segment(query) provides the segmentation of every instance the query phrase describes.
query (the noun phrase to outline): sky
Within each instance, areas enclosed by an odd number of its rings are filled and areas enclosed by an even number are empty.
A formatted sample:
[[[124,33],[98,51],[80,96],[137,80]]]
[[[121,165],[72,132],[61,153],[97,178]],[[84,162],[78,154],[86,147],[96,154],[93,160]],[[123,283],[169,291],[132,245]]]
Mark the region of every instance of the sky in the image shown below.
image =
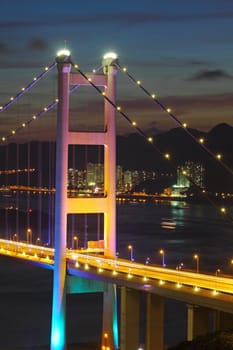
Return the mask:
[[[113,1],[109,0],[43,1],[15,0],[1,4],[0,39],[0,106],[5,104],[36,76],[43,72],[44,68],[54,62],[58,50],[65,47],[70,50],[73,62],[78,64],[82,72],[87,72],[101,65],[103,55],[110,50],[118,54],[120,65],[127,67],[128,72],[150,92],[155,93],[159,101],[171,109],[173,114],[183,123],[184,121],[191,128],[208,131],[216,125],[223,122],[233,126],[233,43],[232,39],[233,27],[233,0],[124,0]],[[141,129],[148,133],[161,132],[177,126],[158,106],[125,76],[121,71],[117,73],[117,101],[131,119],[135,120]],[[0,114],[1,119],[0,138],[8,134],[32,115],[39,112],[40,107],[50,103],[56,96],[56,68],[47,79],[33,92]],[[97,110],[101,115],[101,107],[97,107],[97,97],[85,90],[79,92],[77,99],[72,98],[72,118],[74,125],[78,118],[79,126],[85,128],[89,117],[92,124],[98,124]],[[36,126],[30,126],[30,133],[37,137],[42,134],[49,138],[49,131],[54,126],[54,122],[43,116],[40,121],[41,129]],[[130,128],[119,115],[118,133],[132,132]]]

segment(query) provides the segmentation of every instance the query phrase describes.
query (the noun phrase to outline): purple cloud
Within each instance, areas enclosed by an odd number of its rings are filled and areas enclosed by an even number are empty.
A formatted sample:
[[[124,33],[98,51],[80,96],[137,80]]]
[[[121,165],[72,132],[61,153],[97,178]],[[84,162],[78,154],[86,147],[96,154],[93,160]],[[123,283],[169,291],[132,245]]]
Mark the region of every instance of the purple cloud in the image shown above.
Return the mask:
[[[217,70],[204,70],[197,73],[192,76],[189,80],[195,81],[208,80],[228,79],[232,79],[233,77],[225,71],[220,69],[215,69]]]

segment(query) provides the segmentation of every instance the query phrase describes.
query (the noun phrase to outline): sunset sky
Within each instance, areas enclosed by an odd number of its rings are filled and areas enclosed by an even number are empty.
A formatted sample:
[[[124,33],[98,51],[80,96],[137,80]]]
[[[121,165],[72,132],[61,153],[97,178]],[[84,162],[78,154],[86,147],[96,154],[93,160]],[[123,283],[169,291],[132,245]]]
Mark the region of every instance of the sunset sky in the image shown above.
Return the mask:
[[[224,122],[233,125],[233,44],[232,40],[233,26],[233,2],[229,0],[162,0],[124,1],[120,0],[116,2],[103,0],[69,1],[44,1],[36,2],[27,0],[15,1],[1,3],[0,40],[0,102],[1,106],[8,102],[11,96],[15,96],[20,90],[43,71],[44,67],[50,65],[55,59],[57,51],[65,46],[71,51],[73,60],[85,73],[101,65],[102,56],[109,51],[118,53],[120,65],[127,67],[129,73],[141,82],[146,89],[157,94],[159,100],[171,110],[181,122],[186,122],[189,127],[207,131],[220,122]],[[118,103],[122,104],[124,111],[138,123],[143,130],[151,133],[168,129],[177,126],[150,99],[119,72],[118,77]],[[53,78],[39,89],[35,98],[24,97],[23,102],[17,102],[17,106],[9,109],[0,115],[2,119],[0,137],[17,127],[22,118],[29,118],[31,114],[36,113],[46,104],[51,103],[49,99],[44,102],[45,97],[56,98],[56,69]],[[82,98],[84,93],[79,96],[79,115],[93,114],[92,123],[95,118],[95,103],[83,103]],[[123,124],[119,124],[118,133],[131,132]],[[48,129],[46,119],[41,122],[42,128]]]

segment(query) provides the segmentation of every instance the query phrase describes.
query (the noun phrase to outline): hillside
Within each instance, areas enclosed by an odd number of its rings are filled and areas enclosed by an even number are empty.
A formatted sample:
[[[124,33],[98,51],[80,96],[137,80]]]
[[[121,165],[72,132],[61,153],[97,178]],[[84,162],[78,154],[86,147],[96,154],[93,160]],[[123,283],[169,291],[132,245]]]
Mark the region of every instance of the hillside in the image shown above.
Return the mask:
[[[127,137],[120,137],[118,141],[118,158],[125,169],[146,169],[155,170],[161,173],[166,171],[176,173],[177,165],[184,164],[185,161],[190,160],[196,162],[200,162],[205,166],[206,172],[206,187],[211,191],[228,191],[233,192],[233,127],[226,124],[219,124],[212,129],[207,133],[192,129],[188,129],[188,133],[182,128],[176,128],[172,129],[167,132],[158,135],[154,135],[154,148],[150,144],[138,134],[132,134]],[[218,153],[223,154],[222,161],[223,165],[214,157]],[[166,152],[171,155],[171,161],[166,161],[163,156]],[[198,141],[202,137],[205,141],[202,146]]]

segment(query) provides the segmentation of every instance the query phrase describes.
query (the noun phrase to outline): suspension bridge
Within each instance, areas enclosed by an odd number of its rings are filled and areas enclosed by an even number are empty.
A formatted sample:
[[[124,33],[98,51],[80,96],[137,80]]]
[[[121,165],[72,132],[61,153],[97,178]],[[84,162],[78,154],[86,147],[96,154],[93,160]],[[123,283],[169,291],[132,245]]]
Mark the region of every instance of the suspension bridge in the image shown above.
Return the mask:
[[[231,276],[220,276],[160,267],[135,262],[131,255],[131,260],[117,258],[116,167],[116,113],[118,113],[159,153],[151,138],[123,110],[116,102],[116,77],[119,69],[132,81],[165,113],[193,138],[186,125],[182,124],[172,112],[160,102],[155,94],[149,92],[141,83],[128,73],[126,68],[121,66],[116,55],[112,53],[104,56],[101,68],[91,73],[85,73],[73,63],[69,51],[63,51],[58,54],[55,62],[36,78],[0,109],[2,114],[15,106],[21,98],[25,96],[57,66],[58,94],[54,101],[1,137],[2,144],[9,144],[6,150],[6,166],[2,174],[5,178],[5,186],[1,189],[4,196],[5,227],[0,242],[0,254],[30,262],[36,265],[53,270],[53,292],[50,349],[55,350],[62,350],[66,348],[66,293],[103,292],[102,350],[119,349],[124,350],[139,348],[140,298],[141,293],[146,293],[146,319],[145,342],[146,350],[164,349],[164,298],[180,300],[188,305],[187,332],[187,339],[191,340],[197,335],[206,332],[208,328],[208,318],[210,313],[214,315],[214,329],[223,329],[232,325],[233,315],[233,282]],[[68,171],[70,159],[75,159],[74,146],[88,147],[97,147],[99,159],[103,160],[103,188],[98,192],[73,191],[68,188]],[[103,125],[101,130],[76,131],[70,130],[70,96],[81,87],[92,88],[103,99],[104,109]],[[39,147],[38,154],[38,162],[34,168],[31,164],[31,146],[22,150],[25,161],[25,169],[19,169],[20,145],[10,145],[8,141],[27,130],[44,115],[56,109],[57,118],[56,127],[56,147],[50,142],[44,153]],[[87,216],[96,218],[94,231],[99,235],[87,236]],[[31,201],[31,195],[36,193],[48,195],[45,206],[41,195],[35,210]],[[11,159],[15,158],[17,171],[13,171],[14,185],[9,186],[9,178],[12,174]],[[76,235],[81,215],[84,234],[82,239]],[[47,168],[37,173],[36,166],[40,168],[45,156],[47,160]],[[117,307],[117,285],[121,291],[121,300],[120,311]],[[35,172],[39,186],[33,186],[30,178]],[[32,229],[34,211],[37,216],[37,227]],[[204,150],[211,156],[215,156],[201,143]],[[224,168],[231,172],[228,166],[222,162]],[[12,229],[13,220],[8,218],[14,218],[16,226]],[[46,177],[46,186],[41,185]],[[12,192],[14,196],[14,204],[12,205]],[[24,179],[24,184],[20,184],[20,179]],[[72,157],[68,154],[73,150]],[[166,154],[165,159],[171,158]],[[22,201],[24,209],[20,207]]]

